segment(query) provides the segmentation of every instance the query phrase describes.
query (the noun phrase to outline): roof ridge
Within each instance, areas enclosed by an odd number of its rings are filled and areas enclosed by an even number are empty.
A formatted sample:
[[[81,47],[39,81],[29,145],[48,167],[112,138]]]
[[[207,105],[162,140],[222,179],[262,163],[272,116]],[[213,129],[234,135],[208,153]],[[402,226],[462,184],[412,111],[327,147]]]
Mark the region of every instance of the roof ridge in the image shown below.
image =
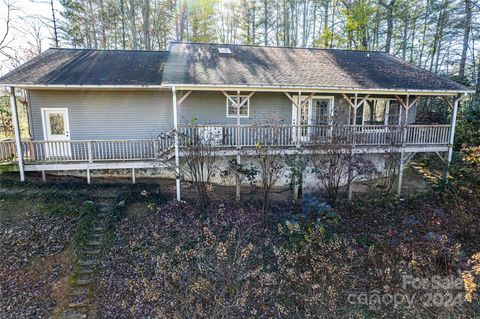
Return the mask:
[[[285,46],[269,45],[247,44],[232,44],[224,43],[204,42],[200,42],[178,41],[171,41],[170,44],[191,44],[202,45],[235,46],[251,47],[266,48],[271,48],[294,49],[307,50],[330,51],[343,51],[352,52],[373,53],[377,53],[387,55],[392,55],[383,51],[367,50],[352,49],[330,48],[304,47]]]
[[[50,47],[49,50],[62,50],[81,51],[103,51],[122,52],[144,52],[163,53],[167,53],[170,51],[166,50],[151,50],[131,49],[102,49],[82,48],[68,48],[54,47]]]

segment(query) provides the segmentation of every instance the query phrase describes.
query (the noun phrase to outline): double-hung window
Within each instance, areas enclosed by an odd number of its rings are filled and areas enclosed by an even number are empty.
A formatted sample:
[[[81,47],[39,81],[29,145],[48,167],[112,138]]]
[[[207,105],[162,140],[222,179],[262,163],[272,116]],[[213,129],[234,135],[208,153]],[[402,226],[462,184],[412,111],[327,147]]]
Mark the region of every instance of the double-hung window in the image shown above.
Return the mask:
[[[237,97],[236,95],[234,96],[230,96],[229,98],[227,97],[226,101],[227,113],[227,117],[237,117],[237,105],[240,104],[240,117],[243,118],[248,118],[249,116],[249,107],[250,101],[248,97],[243,95],[239,96],[240,101],[241,102],[237,103]]]

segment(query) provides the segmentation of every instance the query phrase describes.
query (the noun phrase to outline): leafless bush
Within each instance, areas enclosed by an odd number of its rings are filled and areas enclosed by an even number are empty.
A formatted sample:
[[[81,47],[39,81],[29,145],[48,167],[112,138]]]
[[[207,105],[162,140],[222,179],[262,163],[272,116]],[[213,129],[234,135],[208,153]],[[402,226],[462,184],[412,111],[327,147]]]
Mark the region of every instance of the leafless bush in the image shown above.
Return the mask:
[[[219,137],[217,132],[197,125],[193,122],[171,133],[178,144],[180,160],[178,170],[183,178],[192,182],[197,191],[198,201],[199,206],[204,209],[209,201],[209,197],[208,186],[211,181],[211,177],[219,170],[215,164],[218,159],[217,142]],[[177,169],[175,162],[168,156],[161,156],[160,160],[173,169]]]
[[[318,179],[320,184],[325,190],[330,201],[334,203],[338,200],[339,194],[342,186],[349,187],[358,177],[362,176],[366,177],[378,174],[375,165],[369,160],[360,154],[355,154],[351,146],[347,143],[349,136],[333,136],[327,141],[323,143],[317,143],[312,148],[312,152],[310,158],[313,169],[312,170]]]
[[[393,190],[394,184],[399,172],[399,166],[400,154],[396,152],[388,152],[384,154],[385,166],[381,177],[381,186],[384,192],[388,194]]]
[[[258,170],[254,166],[245,164],[238,163],[236,159],[232,159],[228,161],[227,168],[220,173],[223,178],[233,177],[235,181],[237,190],[236,197],[236,201],[239,202],[240,200],[240,189],[243,183],[247,180],[253,188],[255,179],[258,174]]]
[[[157,257],[156,269],[158,274],[161,274],[163,284],[161,297],[171,301],[165,307],[172,318],[232,318],[249,317],[254,309],[258,307],[262,299],[266,300],[262,290],[253,288],[258,282],[273,281],[273,276],[262,271],[261,267],[257,267],[254,262],[257,248],[254,244],[248,241],[248,234],[239,232],[234,228],[223,241],[213,233],[211,229],[204,226],[202,240],[189,249],[179,247],[170,253],[165,253]]]
[[[261,181],[262,193],[263,211],[267,210],[270,206],[271,202],[271,192],[276,182],[281,178],[283,170],[284,156],[277,148],[282,131],[282,126],[276,122],[268,126],[259,126],[255,128],[257,131],[255,135],[257,137],[254,154],[254,160],[258,163]]]

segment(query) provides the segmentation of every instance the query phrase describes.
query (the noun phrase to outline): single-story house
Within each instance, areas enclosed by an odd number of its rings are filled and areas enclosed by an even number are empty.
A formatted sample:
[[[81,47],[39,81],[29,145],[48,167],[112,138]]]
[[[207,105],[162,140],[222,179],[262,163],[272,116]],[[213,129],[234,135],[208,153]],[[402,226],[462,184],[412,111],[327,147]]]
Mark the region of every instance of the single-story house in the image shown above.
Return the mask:
[[[173,161],[180,162],[179,142],[167,136],[170,131],[191,132],[192,122],[204,134],[215,134],[215,145],[222,149],[224,156],[238,156],[240,149],[244,155],[258,143],[258,130],[281,126],[281,132],[274,142],[280,152],[291,153],[325,141],[331,136],[343,132],[352,136],[349,147],[356,152],[379,154],[393,151],[401,154],[401,169],[410,155],[420,152],[447,154],[446,161],[451,160],[457,110],[460,99],[472,90],[451,80],[434,74],[383,52],[352,51],[348,50],[189,43],[172,43],[167,51],[101,50],[52,48],[0,78],[0,85],[10,87],[12,107],[16,115],[15,88],[27,90],[32,140],[20,140],[16,116],[16,155],[22,180],[25,171],[86,170],[90,180],[90,170],[101,169],[136,169],[159,168],[158,157],[170,152]],[[452,122],[446,125],[424,125],[416,122],[418,100],[426,96],[442,97],[452,110]],[[181,176],[176,171],[177,185]]]

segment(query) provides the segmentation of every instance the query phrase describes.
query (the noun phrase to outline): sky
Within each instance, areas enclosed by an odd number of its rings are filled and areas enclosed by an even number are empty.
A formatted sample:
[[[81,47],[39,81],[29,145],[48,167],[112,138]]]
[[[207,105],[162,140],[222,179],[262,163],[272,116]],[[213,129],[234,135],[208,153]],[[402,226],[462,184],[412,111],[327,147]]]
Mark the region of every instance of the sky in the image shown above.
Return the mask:
[[[7,39],[9,47],[15,48],[12,50],[7,50],[7,54],[16,56],[17,60],[23,60],[25,55],[28,55],[27,51],[35,41],[31,34],[35,25],[40,25],[39,30],[42,38],[41,45],[43,51],[50,47],[55,46],[52,40],[51,29],[52,14],[49,0],[0,0],[0,38],[4,35],[6,28],[5,22],[7,17],[7,12],[5,2],[9,1],[14,5],[15,9],[12,13],[11,20],[11,28]],[[0,74],[4,74],[20,62],[5,56],[0,56]],[[61,7],[59,0],[54,0],[54,5],[56,12],[57,19],[61,17],[59,11]]]

